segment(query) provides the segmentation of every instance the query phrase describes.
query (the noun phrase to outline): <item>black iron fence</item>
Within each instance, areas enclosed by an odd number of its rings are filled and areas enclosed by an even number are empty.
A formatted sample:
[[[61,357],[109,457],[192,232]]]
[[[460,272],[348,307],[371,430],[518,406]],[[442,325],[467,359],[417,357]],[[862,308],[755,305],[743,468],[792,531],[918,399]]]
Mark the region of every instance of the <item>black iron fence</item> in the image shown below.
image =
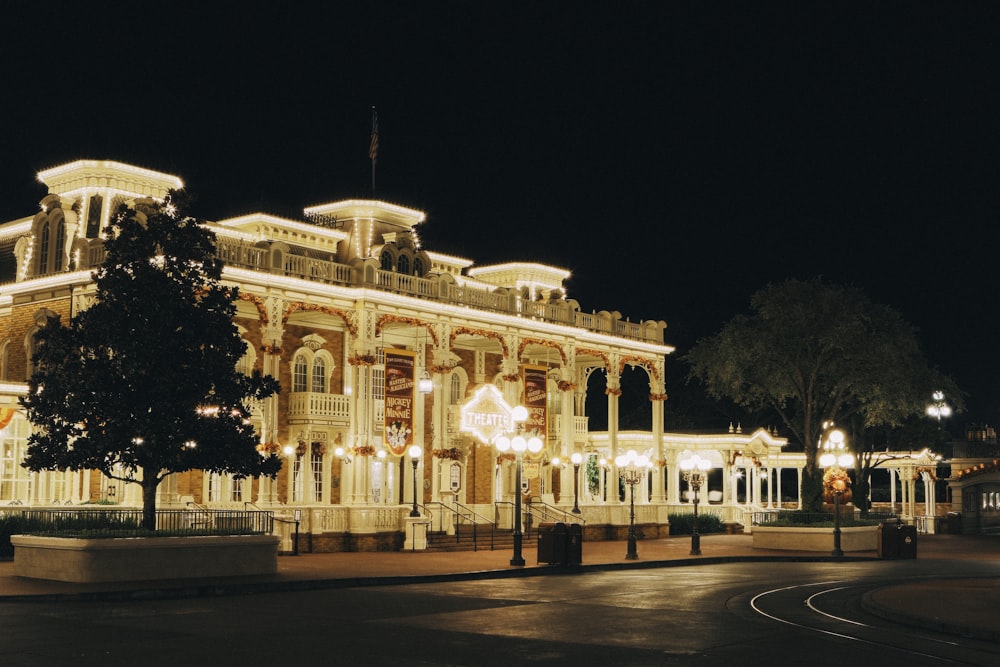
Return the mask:
[[[831,512],[810,513],[795,511],[762,511],[752,513],[752,526],[766,526],[772,524],[788,524],[793,523],[797,525],[822,524],[833,523],[835,515]],[[877,523],[896,520],[899,516],[890,512],[865,512],[841,512],[841,520],[845,523]]]
[[[40,531],[59,531],[88,530],[109,532],[138,530],[142,528],[143,512],[141,508],[76,507],[67,509],[0,508],[0,521],[11,519],[34,532]],[[273,532],[274,520],[273,512],[261,510],[219,510],[200,508],[156,510],[156,530],[166,532],[193,532],[209,534],[269,534]]]

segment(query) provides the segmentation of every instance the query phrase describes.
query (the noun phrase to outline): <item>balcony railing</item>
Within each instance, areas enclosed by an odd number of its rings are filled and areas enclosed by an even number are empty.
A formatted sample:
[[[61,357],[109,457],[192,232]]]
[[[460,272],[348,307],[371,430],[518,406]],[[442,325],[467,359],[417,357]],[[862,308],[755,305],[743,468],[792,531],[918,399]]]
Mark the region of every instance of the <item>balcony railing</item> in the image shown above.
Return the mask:
[[[288,419],[299,419],[311,421],[326,420],[348,422],[350,415],[350,401],[348,396],[340,394],[332,394],[308,392],[291,392],[289,396]]]
[[[516,291],[497,288],[492,290],[458,285],[449,280],[416,276],[378,269],[374,271],[359,271],[351,266],[318,258],[282,253],[280,266],[272,266],[271,252],[267,247],[219,235],[216,240],[216,254],[226,265],[269,273],[277,273],[301,279],[348,286],[368,287],[451,304],[572,326],[613,336],[659,343],[663,342],[662,326],[655,323],[634,323],[609,313],[583,313],[572,301],[533,301],[521,299]],[[95,268],[103,262],[105,255],[103,243],[93,238],[80,259],[80,269]]]

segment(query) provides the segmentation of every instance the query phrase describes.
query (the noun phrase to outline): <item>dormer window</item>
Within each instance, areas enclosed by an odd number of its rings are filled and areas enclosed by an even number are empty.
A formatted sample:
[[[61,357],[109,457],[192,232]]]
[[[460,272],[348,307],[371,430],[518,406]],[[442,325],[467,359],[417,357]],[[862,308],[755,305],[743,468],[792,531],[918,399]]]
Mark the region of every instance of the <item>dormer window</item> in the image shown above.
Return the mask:
[[[408,275],[410,272],[410,258],[404,254],[399,257],[397,265],[397,269],[400,274]]]

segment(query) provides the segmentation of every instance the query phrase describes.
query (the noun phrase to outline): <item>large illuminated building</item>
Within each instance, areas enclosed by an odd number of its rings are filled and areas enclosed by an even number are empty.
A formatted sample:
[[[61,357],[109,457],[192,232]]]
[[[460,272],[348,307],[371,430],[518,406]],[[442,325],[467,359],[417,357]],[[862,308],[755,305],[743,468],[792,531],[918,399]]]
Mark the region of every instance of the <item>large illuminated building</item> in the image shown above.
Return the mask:
[[[786,440],[767,430],[700,435],[664,434],[665,360],[674,350],[664,342],[664,321],[633,321],[615,312],[587,312],[565,289],[568,271],[539,263],[510,263],[486,266],[421,247],[415,230],[425,213],[381,200],[349,200],[309,206],[298,220],[260,213],[206,223],[217,236],[217,254],[225,263],[223,280],[240,288],[237,323],[248,348],[241,368],[258,369],[279,379],[283,391],[254,408],[261,452],[279,451],[285,462],[277,479],[242,480],[196,471],[172,475],[160,486],[159,507],[261,508],[300,518],[300,549],[317,551],[401,549],[413,506],[432,532],[452,533],[466,523],[511,528],[517,458],[472,435],[462,422],[462,409],[483,385],[495,385],[506,404],[530,408],[526,428],[541,439],[543,450],[524,454],[522,471],[526,515],[585,522],[587,538],[622,537],[630,511],[614,459],[630,449],[649,459],[634,487],[635,519],[647,537],[667,533],[667,515],[685,504],[680,457],[696,451],[715,464],[702,498],[725,520],[743,521],[743,511],[781,503],[781,470],[802,468],[802,456],[783,452]],[[176,176],[111,161],[80,160],[41,171],[37,177],[49,189],[36,212],[0,227],[0,506],[44,507],[101,503],[141,506],[139,485],[119,485],[94,471],[29,472],[20,466],[31,427],[18,408],[18,397],[25,393],[35,333],[51,313],[67,320],[93,302],[93,271],[103,260],[102,231],[118,205],[139,198],[160,198],[183,183]],[[651,403],[651,421],[647,430],[618,432],[618,411],[625,369],[647,376],[642,399]],[[588,430],[587,392],[602,392],[608,430]]]

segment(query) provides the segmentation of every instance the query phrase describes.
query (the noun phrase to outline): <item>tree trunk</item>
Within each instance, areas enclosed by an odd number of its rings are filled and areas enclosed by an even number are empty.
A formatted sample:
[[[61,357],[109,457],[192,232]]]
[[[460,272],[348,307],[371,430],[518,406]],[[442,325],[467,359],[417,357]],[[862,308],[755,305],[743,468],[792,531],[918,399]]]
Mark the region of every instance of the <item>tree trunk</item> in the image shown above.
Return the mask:
[[[871,507],[869,499],[870,485],[870,471],[861,471],[857,476],[854,486],[853,503],[861,512],[866,512],[870,511]]]
[[[818,512],[822,511],[823,501],[823,471],[818,469],[811,473],[808,467],[803,471],[802,486],[802,493],[803,509],[808,512]]]
[[[150,479],[144,478],[142,482],[143,496],[143,519],[142,524],[143,528],[152,531],[156,531],[156,497],[159,480],[154,476]]]

